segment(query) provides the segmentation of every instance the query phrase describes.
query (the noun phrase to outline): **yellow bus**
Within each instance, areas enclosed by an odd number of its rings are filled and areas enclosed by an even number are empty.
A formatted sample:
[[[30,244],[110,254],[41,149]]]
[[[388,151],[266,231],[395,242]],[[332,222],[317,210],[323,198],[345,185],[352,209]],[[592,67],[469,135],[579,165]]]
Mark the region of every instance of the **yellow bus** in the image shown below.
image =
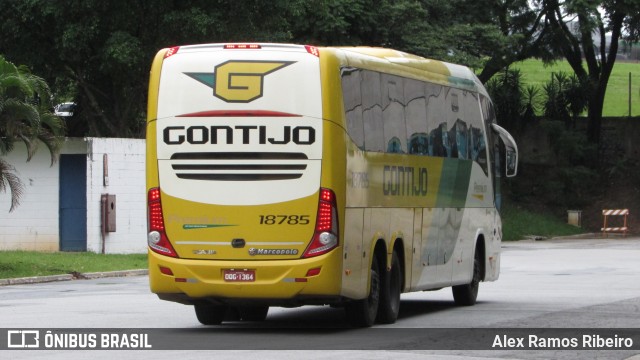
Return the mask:
[[[284,44],[232,44],[183,45],[158,51],[152,65],[148,97],[147,164],[149,273],[151,291],[161,299],[194,306],[197,319],[204,325],[215,325],[227,320],[264,321],[270,306],[330,305],[344,307],[347,320],[356,327],[397,321],[401,293],[452,287],[455,304],[474,305],[480,282],[497,280],[500,266],[501,222],[498,210],[500,172],[513,177],[517,169],[517,147],[511,136],[496,124],[490,97],[475,75],[467,68],[388,49],[364,47],[320,47]]]

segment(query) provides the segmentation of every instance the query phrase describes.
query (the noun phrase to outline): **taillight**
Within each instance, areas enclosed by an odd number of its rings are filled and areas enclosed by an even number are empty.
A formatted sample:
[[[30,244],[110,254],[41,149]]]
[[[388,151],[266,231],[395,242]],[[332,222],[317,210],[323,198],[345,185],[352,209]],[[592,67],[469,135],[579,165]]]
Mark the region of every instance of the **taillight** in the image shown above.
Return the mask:
[[[169,48],[167,52],[165,53],[164,58],[165,59],[171,56],[176,54],[178,52],[179,48],[178,46],[174,47]]]
[[[173,257],[177,257],[177,254],[171,245],[167,237],[165,229],[159,188],[151,188],[148,193],[148,246],[154,251],[160,254]]]
[[[261,49],[261,45],[257,44],[226,44],[225,46],[224,44],[224,49]]]
[[[335,194],[331,190],[322,188],[321,187],[315,229],[312,241],[304,253],[302,257],[307,258],[321,255],[327,253],[338,246],[339,241],[338,236],[338,218],[336,200]]]

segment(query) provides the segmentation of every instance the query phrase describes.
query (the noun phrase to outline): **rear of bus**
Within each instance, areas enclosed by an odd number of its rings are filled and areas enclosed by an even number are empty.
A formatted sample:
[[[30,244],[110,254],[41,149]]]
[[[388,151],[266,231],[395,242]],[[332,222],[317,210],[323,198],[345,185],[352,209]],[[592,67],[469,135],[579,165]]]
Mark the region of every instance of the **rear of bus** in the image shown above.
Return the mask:
[[[239,44],[213,44],[178,47],[162,50],[157,54],[152,67],[149,94],[147,134],[147,164],[149,272],[151,290],[162,299],[189,304],[205,301],[223,305],[255,304],[264,305],[294,305],[326,302],[339,297],[341,284],[341,256],[336,195],[329,181],[323,180],[323,118],[319,50],[310,46]]]

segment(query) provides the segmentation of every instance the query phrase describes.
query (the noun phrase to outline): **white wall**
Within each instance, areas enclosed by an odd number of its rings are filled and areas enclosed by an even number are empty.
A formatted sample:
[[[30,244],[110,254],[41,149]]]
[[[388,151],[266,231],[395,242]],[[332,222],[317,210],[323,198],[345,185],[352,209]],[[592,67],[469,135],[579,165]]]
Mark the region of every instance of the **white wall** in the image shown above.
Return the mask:
[[[105,237],[105,253],[145,253],[147,248],[146,240],[147,224],[146,215],[145,172],[145,141],[137,139],[95,138],[88,138],[87,187],[87,232],[88,236],[87,247],[89,251],[102,252],[101,217],[101,194],[116,194],[116,231],[107,233]],[[104,186],[104,154],[107,154],[108,185]]]
[[[108,193],[116,195],[116,232],[106,234],[104,241],[106,253],[146,253],[145,147],[144,140],[134,139],[90,138],[84,139],[66,139],[60,154],[87,154],[87,250],[100,253],[102,249],[100,195]],[[0,250],[19,249],[24,250],[59,251],[59,163],[50,166],[50,155],[43,145],[30,162],[26,162],[26,147],[21,143],[16,143],[15,150],[3,158],[16,168],[16,172],[25,186],[20,205],[10,214],[10,193],[0,193]],[[103,154],[107,154],[109,182],[105,187],[103,182]]]

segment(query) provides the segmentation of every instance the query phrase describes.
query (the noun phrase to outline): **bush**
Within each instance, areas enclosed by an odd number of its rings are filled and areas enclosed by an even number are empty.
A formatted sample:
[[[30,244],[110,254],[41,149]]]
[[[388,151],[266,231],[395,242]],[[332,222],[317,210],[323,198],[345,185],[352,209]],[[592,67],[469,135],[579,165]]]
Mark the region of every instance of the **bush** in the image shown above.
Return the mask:
[[[487,83],[487,88],[495,102],[497,121],[517,135],[529,124],[535,124],[542,127],[548,136],[549,144],[554,156],[546,160],[545,165],[527,163],[527,158],[521,158],[519,176],[506,182],[507,196],[519,202],[530,203],[534,206],[550,207],[559,215],[563,215],[566,209],[581,207],[590,201],[600,180],[597,168],[598,151],[596,147],[588,142],[585,133],[576,130],[575,121],[586,106],[586,100],[584,96],[583,86],[575,76],[571,77],[562,72],[554,74],[550,82],[545,85],[542,93],[538,87],[525,87],[522,83],[522,75],[519,70],[506,70]],[[541,119],[536,117],[537,112],[545,114]]]

